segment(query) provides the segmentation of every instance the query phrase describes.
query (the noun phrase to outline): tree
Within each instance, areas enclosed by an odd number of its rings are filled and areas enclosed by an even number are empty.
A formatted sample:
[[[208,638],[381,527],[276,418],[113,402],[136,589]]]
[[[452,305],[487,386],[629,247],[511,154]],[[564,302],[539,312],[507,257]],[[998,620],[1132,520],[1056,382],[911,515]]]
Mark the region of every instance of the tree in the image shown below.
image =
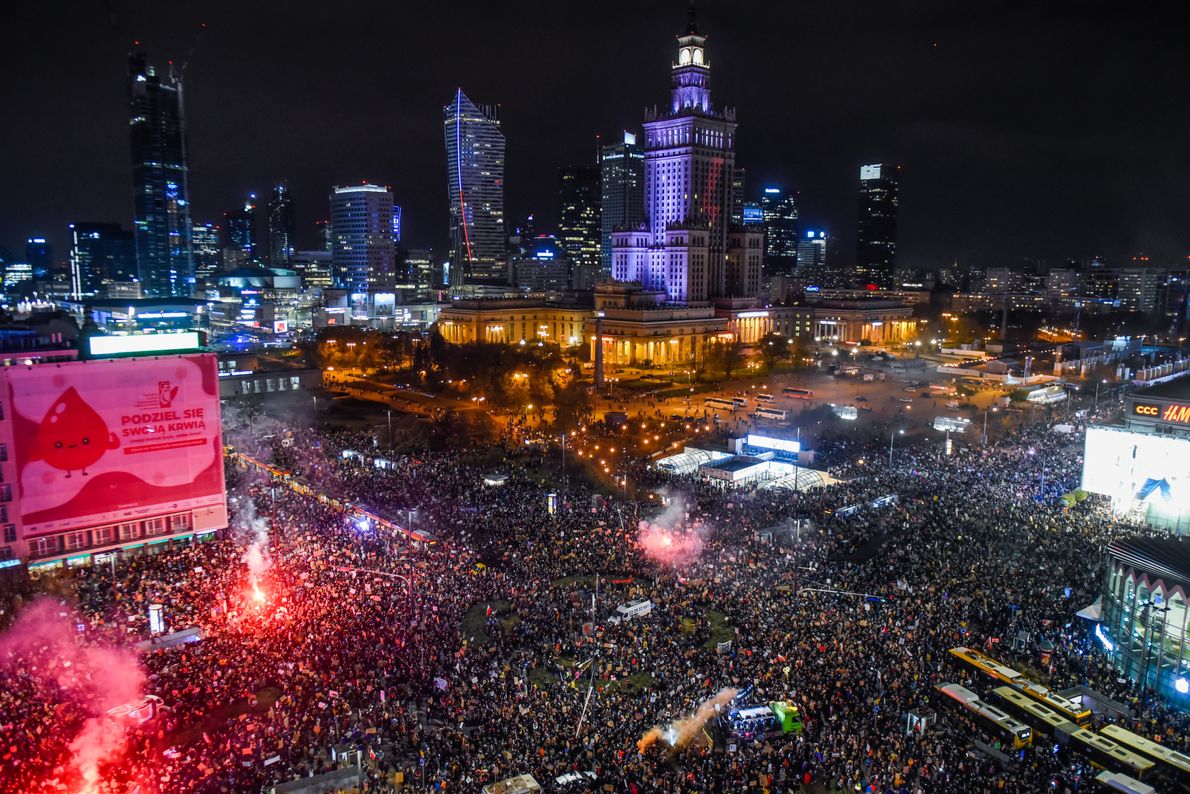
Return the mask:
[[[743,362],[743,345],[734,339],[720,339],[709,343],[706,356],[707,365],[709,369],[722,371],[726,380],[730,379],[733,373]]]
[[[766,335],[759,341],[758,346],[760,354],[767,372],[771,372],[777,363],[790,359],[791,348],[788,338],[782,334],[773,332]]]

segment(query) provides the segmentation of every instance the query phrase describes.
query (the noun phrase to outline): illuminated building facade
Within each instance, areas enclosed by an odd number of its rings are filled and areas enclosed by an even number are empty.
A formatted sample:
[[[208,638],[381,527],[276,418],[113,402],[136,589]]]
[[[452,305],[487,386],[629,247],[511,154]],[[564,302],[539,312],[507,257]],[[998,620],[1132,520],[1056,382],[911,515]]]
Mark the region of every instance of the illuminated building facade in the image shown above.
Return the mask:
[[[612,279],[638,283],[647,291],[663,291],[666,301],[681,303],[705,301],[711,298],[759,295],[762,260],[762,233],[751,227],[733,227],[731,217],[742,215],[742,207],[735,207],[735,114],[733,109],[716,110],[710,101],[710,66],[705,54],[706,37],[699,33],[692,12],[686,32],[678,37],[678,58],[671,68],[671,101],[665,111],[648,111],[644,125],[645,223],[637,228],[612,232]]]
[[[135,277],[136,271],[134,235],[118,224],[106,223],[71,223],[69,227],[71,235],[70,266],[71,298],[101,294],[105,284],[114,281],[125,281]]]
[[[292,199],[286,183],[282,182],[273,187],[268,204],[268,223],[269,263],[275,267],[288,267],[295,245],[295,219]]]
[[[590,308],[562,305],[531,299],[459,299],[441,308],[438,317],[438,330],[447,342],[457,344],[480,342],[511,344],[519,344],[539,341],[569,348],[582,344],[584,340],[584,323],[591,315]]]
[[[451,287],[461,286],[466,279],[503,281],[506,273],[506,240],[504,210],[505,137],[500,126],[498,105],[475,105],[459,88],[452,102],[444,106],[444,137],[447,159],[448,193],[450,204]]]
[[[899,166],[884,164],[868,164],[860,167],[859,211],[857,235],[856,278],[859,286],[872,284],[881,289],[893,289],[896,264],[897,220],[899,204]]]
[[[917,322],[913,317],[913,308],[896,301],[871,300],[867,301],[824,301],[814,306],[814,341],[826,343],[869,343],[875,345],[897,344],[912,340],[916,334]]]
[[[194,224],[192,231],[193,257],[197,284],[207,285],[222,268],[222,253],[220,241],[221,228],[213,224]]]
[[[601,200],[600,169],[597,165],[578,167],[567,167],[559,169],[559,197],[560,201],[559,240],[566,256],[579,269],[593,274],[601,268]]]
[[[224,238],[224,261],[229,270],[256,262],[258,253],[256,194],[249,194],[241,208],[225,212],[223,226]]]
[[[1190,708],[1190,646],[1187,642],[1188,618],[1186,603],[1190,585],[1190,546],[1180,539],[1139,537],[1111,542],[1107,550],[1107,571],[1101,607],[1101,621],[1095,628],[1095,634],[1113,660],[1116,672],[1139,684],[1143,692],[1156,692],[1170,704],[1183,709]]]
[[[762,210],[765,235],[765,269],[767,273],[787,275],[791,274],[798,263],[799,233],[799,211],[796,193],[791,192],[787,193],[778,187],[770,186],[763,189],[760,205]]]
[[[637,135],[624,131],[623,142],[602,147],[601,156],[601,272],[605,275],[611,275],[612,249],[612,232],[618,229],[634,229],[644,222],[644,152],[637,144]]]
[[[148,63],[145,54],[137,53],[130,57],[130,127],[134,185],[135,244],[139,277],[145,294],[152,296],[185,296],[191,293],[194,282],[191,240],[192,227],[190,213],[188,174],[182,80],[172,67],[164,78]]]
[[[332,234],[333,238],[332,253],[333,274],[336,285],[354,294],[391,293],[395,287],[395,247],[393,239],[393,199],[391,191],[384,186],[365,184],[334,188],[330,198]]]

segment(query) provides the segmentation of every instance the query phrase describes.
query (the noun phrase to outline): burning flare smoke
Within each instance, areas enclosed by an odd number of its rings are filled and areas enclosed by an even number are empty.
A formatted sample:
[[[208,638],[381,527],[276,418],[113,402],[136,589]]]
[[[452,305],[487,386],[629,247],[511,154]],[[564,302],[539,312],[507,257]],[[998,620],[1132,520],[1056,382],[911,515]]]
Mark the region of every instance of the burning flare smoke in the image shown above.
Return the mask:
[[[740,691],[736,688],[725,688],[701,704],[693,714],[672,723],[664,729],[659,726],[651,727],[637,743],[638,749],[642,754],[659,739],[664,739],[675,752],[684,749],[713,717],[718,709],[727,705]]]
[[[685,516],[686,502],[680,493],[671,497],[670,504],[664,512],[651,521],[641,520],[638,525],[638,544],[645,555],[656,562],[673,567],[682,567],[694,563],[701,557],[704,543],[698,528],[685,528],[680,525]]]

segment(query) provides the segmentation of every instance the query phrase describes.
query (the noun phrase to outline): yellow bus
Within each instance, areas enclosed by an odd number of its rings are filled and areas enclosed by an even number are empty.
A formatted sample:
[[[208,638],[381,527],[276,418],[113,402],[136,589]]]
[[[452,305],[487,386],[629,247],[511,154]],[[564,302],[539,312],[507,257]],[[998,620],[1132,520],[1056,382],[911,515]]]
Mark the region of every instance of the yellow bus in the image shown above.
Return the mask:
[[[981,701],[975,693],[958,684],[950,683],[941,683],[934,688],[940,693],[956,703],[973,718],[984,725],[988,730],[1007,742],[1015,749],[1021,749],[1032,744],[1032,732],[1029,726],[1022,723],[1000,710]]]
[[[1121,772],[1143,782],[1151,776],[1156,767],[1154,762],[1127,749],[1102,735],[1083,728],[1065,729],[1059,730],[1058,744],[1065,744],[1088,757],[1094,767],[1111,771]]]
[[[1001,686],[992,690],[992,694],[1004,705],[1006,710],[1027,722],[1035,728],[1051,736],[1056,736],[1060,725],[1074,725],[1069,720],[1040,703],[1027,697],[1019,690],[1010,686]]]
[[[1154,762],[1160,774],[1171,782],[1179,786],[1181,791],[1190,791],[1190,757],[1184,754],[1145,738],[1117,725],[1108,725],[1102,729],[1100,733],[1133,753],[1144,757]]]
[[[994,679],[1017,688],[1029,697],[1041,703],[1082,728],[1089,725],[1091,720],[1091,710],[1061,696],[1044,686],[1028,679],[1019,672],[976,650],[963,647],[956,647],[948,650],[950,654],[965,665]]]

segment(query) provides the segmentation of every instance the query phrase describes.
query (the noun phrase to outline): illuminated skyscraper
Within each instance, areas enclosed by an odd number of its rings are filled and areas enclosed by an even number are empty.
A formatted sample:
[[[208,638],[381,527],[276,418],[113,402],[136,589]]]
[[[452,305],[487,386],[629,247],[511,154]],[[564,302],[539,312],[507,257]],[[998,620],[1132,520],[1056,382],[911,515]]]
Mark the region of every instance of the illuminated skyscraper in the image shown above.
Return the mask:
[[[54,266],[52,246],[44,236],[31,236],[26,239],[25,252],[25,261],[30,265],[33,281],[47,281],[52,277]]]
[[[559,195],[560,203],[559,238],[566,257],[572,262],[575,267],[592,276],[599,271],[601,264],[601,196],[600,169],[597,165],[559,168]]]
[[[712,105],[709,85],[710,67],[704,48],[706,37],[699,33],[692,8],[686,32],[677,37],[678,59],[671,67],[671,99],[668,108],[646,112],[644,157],[646,226],[643,232],[627,230],[613,235],[612,275],[615,280],[640,282],[646,289],[663,289],[671,302],[701,301],[723,297],[754,297],[759,294],[762,258],[761,233],[750,226],[732,230],[732,216],[742,215],[742,205],[736,206],[735,134],[737,126],[733,109],[718,110]]]
[[[135,240],[138,269],[143,291],[149,297],[186,296],[190,294],[194,283],[183,92],[182,79],[171,69],[165,77],[159,76],[142,52],[130,57],[130,124],[134,185]]]
[[[245,266],[258,260],[256,195],[252,192],[245,201],[242,209],[232,210],[224,213],[223,231],[225,236],[224,245],[224,260],[227,270]]]
[[[787,193],[778,187],[770,186],[763,189],[761,203],[763,212],[765,232],[765,270],[772,274],[790,275],[798,262],[798,230],[799,212],[796,192]]]
[[[883,164],[869,164],[860,167],[859,213],[857,236],[856,279],[858,287],[873,284],[880,288],[888,289],[893,287],[896,255],[897,221],[899,198],[898,166]]]
[[[269,263],[274,267],[288,267],[290,258],[295,248],[295,223],[292,199],[286,183],[282,182],[276,185],[272,190],[268,204],[268,225]]]
[[[604,146],[601,152],[601,269],[604,275],[610,275],[612,258],[612,232],[618,228],[635,228],[644,222],[644,152],[636,143],[636,135],[624,131],[623,142]]]
[[[221,271],[223,262],[220,235],[220,227],[210,223],[194,224],[192,232],[193,257],[197,282],[204,285],[211,285],[215,276]]]
[[[444,107],[444,137],[447,160],[450,224],[451,276],[452,286],[461,286],[464,278],[506,281],[506,236],[504,222],[504,184],[505,138],[500,128],[499,105],[475,105],[459,88],[452,102]]]
[[[331,209],[333,274],[336,285],[357,294],[393,292],[395,285],[395,248],[393,238],[393,199],[391,191],[386,187],[366,184],[334,188],[330,198]]]
[[[105,283],[111,281],[128,281],[136,276],[135,248],[133,234],[118,224],[108,223],[71,223],[69,227],[71,234],[70,269],[70,294],[76,298],[101,294]]]

